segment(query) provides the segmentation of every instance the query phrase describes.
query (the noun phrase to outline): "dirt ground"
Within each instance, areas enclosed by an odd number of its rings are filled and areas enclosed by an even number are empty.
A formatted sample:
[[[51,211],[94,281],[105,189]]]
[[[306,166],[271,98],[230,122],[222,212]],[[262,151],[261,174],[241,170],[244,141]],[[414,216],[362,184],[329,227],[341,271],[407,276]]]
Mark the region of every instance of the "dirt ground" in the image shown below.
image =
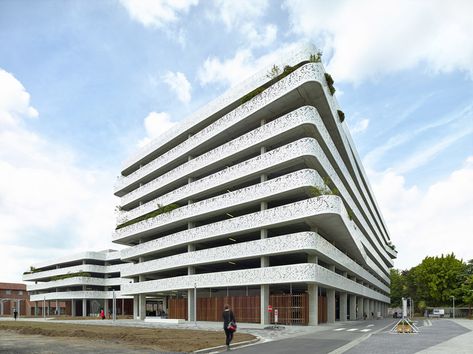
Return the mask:
[[[22,335],[39,335],[52,337],[76,338],[91,341],[121,344],[135,348],[150,349],[154,351],[177,352],[190,352],[201,349],[218,346],[224,344],[225,338],[223,330],[219,331],[211,331],[184,329],[144,328],[91,325],[72,324],[66,323],[34,322],[20,321],[16,322],[0,320],[0,331],[7,331]],[[255,339],[254,335],[236,332],[235,336],[232,344],[239,342]]]

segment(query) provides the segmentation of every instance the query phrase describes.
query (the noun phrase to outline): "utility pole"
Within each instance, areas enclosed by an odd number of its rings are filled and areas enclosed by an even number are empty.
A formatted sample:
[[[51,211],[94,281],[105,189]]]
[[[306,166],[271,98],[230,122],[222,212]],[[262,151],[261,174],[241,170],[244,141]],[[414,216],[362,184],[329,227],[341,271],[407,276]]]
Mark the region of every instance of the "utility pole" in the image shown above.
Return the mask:
[[[449,296],[452,298],[453,304],[453,319],[455,319],[455,296]]]

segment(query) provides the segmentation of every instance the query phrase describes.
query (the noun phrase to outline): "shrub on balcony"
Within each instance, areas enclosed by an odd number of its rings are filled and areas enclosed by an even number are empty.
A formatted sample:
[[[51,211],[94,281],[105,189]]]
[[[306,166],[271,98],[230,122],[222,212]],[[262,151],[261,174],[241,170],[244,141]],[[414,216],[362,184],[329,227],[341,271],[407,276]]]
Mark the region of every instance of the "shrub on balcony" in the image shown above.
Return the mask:
[[[333,96],[336,91],[336,90],[333,85],[334,85],[334,81],[330,74],[326,73],[324,75],[330,92]]]
[[[320,51],[315,54],[311,54],[309,58],[309,61],[315,63],[319,63],[321,62],[322,52]]]
[[[116,229],[117,230],[124,227],[128,226],[147,219],[155,217],[164,213],[167,213],[172,211],[180,207],[180,205],[176,204],[171,204],[164,206],[162,206],[158,204],[158,208],[157,209],[145,214],[141,216],[130,220],[117,226]]]
[[[300,67],[310,62],[309,60],[305,60],[293,66],[286,65],[281,73],[278,66],[274,65],[270,71],[266,76],[271,79],[271,80],[262,85],[244,96],[240,99],[240,104],[243,104],[249,101],[256,96],[260,94],[265,90],[291,73]]]
[[[91,277],[91,274],[87,272],[78,272],[74,273],[70,273],[62,275],[55,276],[51,277],[51,280],[54,281],[61,280],[74,277]]]
[[[345,119],[345,115],[343,111],[339,110],[337,110],[338,116],[341,123],[343,123],[344,119]]]

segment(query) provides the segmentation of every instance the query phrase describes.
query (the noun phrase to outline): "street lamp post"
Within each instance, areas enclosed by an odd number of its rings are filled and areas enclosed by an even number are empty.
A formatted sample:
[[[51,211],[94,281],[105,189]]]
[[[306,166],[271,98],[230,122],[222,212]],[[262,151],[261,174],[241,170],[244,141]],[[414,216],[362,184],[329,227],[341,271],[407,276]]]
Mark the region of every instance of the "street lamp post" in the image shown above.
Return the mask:
[[[452,298],[453,306],[453,317],[455,320],[455,296],[449,296]]]

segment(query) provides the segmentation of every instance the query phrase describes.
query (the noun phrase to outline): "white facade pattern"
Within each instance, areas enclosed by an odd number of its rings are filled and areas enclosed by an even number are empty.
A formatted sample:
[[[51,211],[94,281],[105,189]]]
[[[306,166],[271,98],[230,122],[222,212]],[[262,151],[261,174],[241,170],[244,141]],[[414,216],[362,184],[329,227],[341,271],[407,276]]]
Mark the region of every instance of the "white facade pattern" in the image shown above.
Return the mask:
[[[348,130],[339,117],[339,104],[331,93],[324,67],[316,58],[316,49],[308,44],[280,57],[274,64],[285,70],[279,77],[268,77],[269,67],[199,110],[180,125],[140,150],[125,163],[115,186],[115,194],[120,197],[120,209],[113,241],[130,247],[121,250],[121,260],[128,262],[122,269],[121,293],[134,297],[134,316],[144,320],[154,303],[173,314],[179,299],[187,301],[186,318],[191,320],[203,315],[194,299],[226,295],[226,299],[249,296],[249,291],[259,299],[261,309],[252,321],[271,322],[265,310],[272,296],[301,296],[307,299],[308,315],[298,322],[313,325],[321,321],[345,320],[384,314],[389,300],[389,272],[396,254]],[[317,301],[326,301],[326,316],[318,312]],[[82,281],[69,278],[69,284]]]

